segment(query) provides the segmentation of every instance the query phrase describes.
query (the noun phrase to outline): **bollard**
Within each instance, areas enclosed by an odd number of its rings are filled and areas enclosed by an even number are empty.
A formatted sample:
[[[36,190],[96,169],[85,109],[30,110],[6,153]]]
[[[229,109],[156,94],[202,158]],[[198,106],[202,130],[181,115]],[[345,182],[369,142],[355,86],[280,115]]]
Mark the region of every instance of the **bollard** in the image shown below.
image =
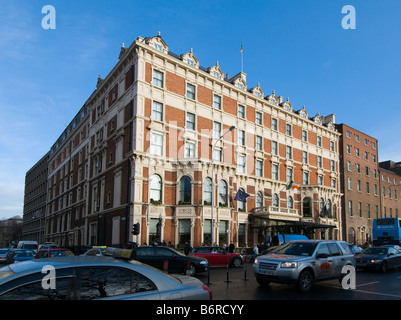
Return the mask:
[[[247,258],[248,257],[244,256],[244,279],[242,280],[246,281],[250,279],[247,278]]]
[[[226,267],[227,271],[227,277],[225,282],[227,283],[231,282],[229,279],[229,266],[227,262],[227,269]]]

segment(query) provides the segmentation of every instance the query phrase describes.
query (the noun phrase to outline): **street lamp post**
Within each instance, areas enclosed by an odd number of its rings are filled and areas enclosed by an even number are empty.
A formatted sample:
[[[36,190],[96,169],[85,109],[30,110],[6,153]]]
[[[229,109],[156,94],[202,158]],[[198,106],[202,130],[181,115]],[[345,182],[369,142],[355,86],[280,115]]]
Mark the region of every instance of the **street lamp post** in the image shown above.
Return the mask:
[[[220,135],[220,136],[215,142],[212,147],[212,180],[212,186],[211,184],[212,189],[211,196],[212,196],[211,203],[211,244],[213,247],[214,241],[214,219],[213,215],[214,209],[214,163],[213,152],[216,145],[218,141],[220,141],[227,133],[232,131],[235,127],[236,126],[231,126],[224,134]],[[212,134],[212,138],[213,140],[213,136]]]

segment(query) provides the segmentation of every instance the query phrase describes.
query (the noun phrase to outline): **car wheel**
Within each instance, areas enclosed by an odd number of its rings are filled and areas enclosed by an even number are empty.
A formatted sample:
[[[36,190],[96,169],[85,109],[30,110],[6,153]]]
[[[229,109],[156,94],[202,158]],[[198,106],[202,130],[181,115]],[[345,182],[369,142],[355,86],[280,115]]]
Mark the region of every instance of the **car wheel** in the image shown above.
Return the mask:
[[[304,270],[300,275],[296,284],[298,290],[304,293],[308,292],[311,290],[313,283],[313,276],[311,272],[307,270]]]
[[[186,267],[184,270],[184,274],[191,276],[194,276],[196,272],[196,268],[194,264],[191,263],[188,269]]]
[[[386,273],[388,269],[388,266],[386,261],[383,261],[380,267],[380,269],[382,273]]]
[[[242,260],[238,258],[234,258],[232,261],[232,265],[235,269],[236,268],[240,267],[242,263],[241,261]]]

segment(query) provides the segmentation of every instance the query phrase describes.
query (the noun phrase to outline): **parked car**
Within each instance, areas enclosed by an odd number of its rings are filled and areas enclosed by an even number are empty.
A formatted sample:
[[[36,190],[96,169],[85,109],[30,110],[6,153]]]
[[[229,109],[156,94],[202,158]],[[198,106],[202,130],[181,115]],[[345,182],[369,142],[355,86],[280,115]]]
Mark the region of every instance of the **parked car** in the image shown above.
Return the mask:
[[[378,270],[382,272],[387,272],[388,269],[393,268],[401,268],[401,252],[393,246],[389,245],[384,246],[372,247],[366,249],[360,254],[356,256],[356,265],[357,269],[368,270]]]
[[[65,248],[51,248],[49,249],[43,249],[38,251],[35,255],[34,259],[39,259],[44,258],[55,257],[68,256],[72,256],[76,255],[70,250]]]
[[[208,300],[213,298],[210,289],[197,278],[180,275],[171,275],[133,260],[119,259],[111,257],[67,256],[65,257],[39,259],[11,265],[0,268],[0,300],[90,300],[94,299],[115,300],[175,300],[179,299],[196,300]],[[53,268],[56,277],[44,279],[46,275],[42,271],[42,267]]]
[[[11,264],[15,262],[19,262],[23,261],[30,260],[34,259],[35,252],[34,250],[26,249],[15,249],[13,248],[7,253],[5,261],[5,264]]]
[[[261,285],[267,285],[271,282],[284,283],[295,283],[298,289],[302,292],[307,292],[311,290],[313,282],[323,280],[338,278],[340,281],[343,277],[342,270],[345,265],[355,266],[355,258],[349,248],[348,243],[343,241],[323,240],[300,240],[289,242],[281,247],[272,254],[265,255],[257,257],[253,265],[253,269],[257,282]]]
[[[96,256],[101,256],[105,255],[107,247],[108,246],[94,246],[83,254],[81,255]]]
[[[9,248],[2,248],[4,249],[0,249],[0,264],[4,264],[5,262],[7,253],[12,249]]]
[[[231,253],[227,252],[227,250],[222,247],[216,246],[205,246],[203,247],[199,247],[194,249],[192,255],[198,257],[207,259],[210,267],[215,266],[226,266],[228,265],[234,267],[240,267],[243,263],[243,259],[242,255],[235,253]]]
[[[131,258],[152,266],[161,270],[165,270],[169,273],[182,273],[192,275],[199,273],[206,272],[209,267],[208,261],[206,259],[194,256],[187,256],[180,252],[172,248],[163,246],[146,246],[144,247],[137,247],[130,249],[132,252]]]
[[[349,245],[351,251],[354,255],[362,253],[364,249],[361,247],[357,245],[351,243],[347,244]]]
[[[17,249],[25,249],[38,250],[38,245],[37,241],[19,241],[17,245]]]
[[[56,243],[52,242],[47,242],[43,244],[41,244],[39,245],[38,250],[47,249],[57,248],[59,247]]]

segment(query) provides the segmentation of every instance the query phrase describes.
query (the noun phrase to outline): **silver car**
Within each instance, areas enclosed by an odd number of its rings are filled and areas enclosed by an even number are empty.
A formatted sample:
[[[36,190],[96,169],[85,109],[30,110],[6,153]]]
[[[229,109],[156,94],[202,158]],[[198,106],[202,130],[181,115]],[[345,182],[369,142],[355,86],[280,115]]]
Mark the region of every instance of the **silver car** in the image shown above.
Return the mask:
[[[212,300],[211,290],[199,280],[195,278],[182,275],[170,275],[152,267],[133,260],[127,260],[110,257],[88,256],[69,256],[64,257],[39,259],[7,266],[0,269],[0,300],[90,300],[97,299],[120,300],[175,300],[179,299],[196,300]]]
[[[349,248],[347,242],[343,241],[315,240],[301,240],[290,242],[281,247],[272,254],[257,257],[254,262],[253,269],[257,282],[261,285],[267,285],[271,282],[284,283],[295,283],[298,289],[302,292],[306,292],[310,290],[314,281],[324,280],[336,278],[341,279],[344,274],[342,272],[344,266],[349,265],[355,267],[355,259]]]

